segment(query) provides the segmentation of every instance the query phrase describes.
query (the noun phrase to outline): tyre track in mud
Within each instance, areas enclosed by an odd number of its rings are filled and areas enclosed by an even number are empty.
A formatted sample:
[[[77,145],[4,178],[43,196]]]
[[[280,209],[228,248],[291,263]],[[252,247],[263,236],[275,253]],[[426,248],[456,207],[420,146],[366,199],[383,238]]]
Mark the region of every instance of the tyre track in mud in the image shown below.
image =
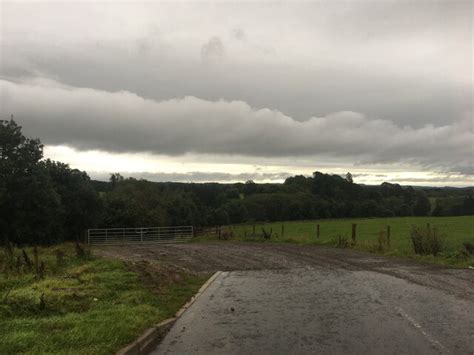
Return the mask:
[[[145,260],[152,263],[166,263],[196,273],[212,273],[217,271],[286,269],[307,268],[327,268],[334,270],[354,272],[359,271],[369,271],[388,275],[405,280],[412,283],[437,289],[463,299],[474,300],[474,270],[468,269],[451,269],[437,265],[419,263],[392,257],[388,257],[347,249],[340,249],[307,245],[280,244],[249,242],[210,242],[206,243],[194,243],[162,245],[158,244],[115,246],[100,247],[95,249],[99,255],[118,258],[130,261],[136,261]]]

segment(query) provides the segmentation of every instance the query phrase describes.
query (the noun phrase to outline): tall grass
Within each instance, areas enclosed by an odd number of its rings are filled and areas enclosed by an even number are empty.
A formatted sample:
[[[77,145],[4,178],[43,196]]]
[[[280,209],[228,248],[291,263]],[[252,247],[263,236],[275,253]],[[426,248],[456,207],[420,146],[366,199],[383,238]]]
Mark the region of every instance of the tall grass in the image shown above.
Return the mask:
[[[35,354],[64,354],[68,353],[83,354],[111,354],[140,335],[146,328],[171,316],[193,295],[204,281],[205,277],[186,274],[182,271],[170,271],[164,264],[151,269],[152,264],[127,264],[121,261],[96,257],[83,245],[67,244],[49,248],[26,248],[22,250],[9,246],[0,251],[0,354],[30,353]],[[151,279],[142,276],[147,272],[155,277]],[[38,271],[42,273],[42,277],[37,276]]]

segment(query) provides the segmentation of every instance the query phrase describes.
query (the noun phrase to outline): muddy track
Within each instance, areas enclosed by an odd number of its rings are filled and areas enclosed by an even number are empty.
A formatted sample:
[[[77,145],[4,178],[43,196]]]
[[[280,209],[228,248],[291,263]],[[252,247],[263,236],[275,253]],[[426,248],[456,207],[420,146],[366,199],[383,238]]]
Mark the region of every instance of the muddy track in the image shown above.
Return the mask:
[[[306,245],[306,246],[282,244],[231,242],[213,242],[166,245],[140,245],[112,246],[96,248],[96,252],[101,255],[132,261],[146,260],[153,263],[157,262],[169,264],[196,273],[211,273],[217,271],[286,269],[307,268],[323,268],[335,270],[355,272],[360,271],[370,271],[385,274],[406,280],[412,283],[437,289],[461,298],[474,301],[474,270],[468,269],[451,269],[435,265],[422,264],[396,258],[387,257],[346,249],[337,249]]]

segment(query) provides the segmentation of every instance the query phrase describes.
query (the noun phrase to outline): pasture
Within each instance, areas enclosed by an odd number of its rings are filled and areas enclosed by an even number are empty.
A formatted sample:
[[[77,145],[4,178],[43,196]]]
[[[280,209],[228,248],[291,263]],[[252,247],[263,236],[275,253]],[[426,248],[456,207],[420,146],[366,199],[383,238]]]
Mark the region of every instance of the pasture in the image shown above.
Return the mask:
[[[352,225],[356,223],[356,243],[353,247],[357,249],[382,253],[387,255],[408,256],[414,256],[414,252],[410,234],[412,226],[425,227],[429,224],[430,228],[435,228],[442,237],[443,243],[443,250],[438,258],[426,256],[421,259],[455,265],[464,266],[473,264],[472,257],[462,258],[463,243],[467,242],[474,243],[474,216],[463,216],[459,217],[404,217],[386,218],[340,219],[262,223],[234,225],[228,227],[233,239],[242,240],[266,240],[277,243],[313,244],[329,246],[336,246],[340,236],[350,242],[352,234]],[[384,244],[381,251],[379,247],[379,238],[382,231],[385,239],[387,239],[387,229],[390,225],[390,245]],[[271,238],[265,239],[263,234],[271,232]],[[319,223],[319,239],[317,235],[317,227]]]

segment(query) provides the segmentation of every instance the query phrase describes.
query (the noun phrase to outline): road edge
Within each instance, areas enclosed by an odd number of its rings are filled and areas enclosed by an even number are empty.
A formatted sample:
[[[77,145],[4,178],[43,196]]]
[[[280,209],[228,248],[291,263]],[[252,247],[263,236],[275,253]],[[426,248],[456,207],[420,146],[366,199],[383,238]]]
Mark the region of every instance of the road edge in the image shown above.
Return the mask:
[[[182,315],[196,300],[211,284],[223,271],[217,271],[205,282],[194,296],[176,312],[175,317],[169,318],[149,328],[137,339],[116,352],[116,355],[138,355],[149,354],[157,346],[174,324]]]

